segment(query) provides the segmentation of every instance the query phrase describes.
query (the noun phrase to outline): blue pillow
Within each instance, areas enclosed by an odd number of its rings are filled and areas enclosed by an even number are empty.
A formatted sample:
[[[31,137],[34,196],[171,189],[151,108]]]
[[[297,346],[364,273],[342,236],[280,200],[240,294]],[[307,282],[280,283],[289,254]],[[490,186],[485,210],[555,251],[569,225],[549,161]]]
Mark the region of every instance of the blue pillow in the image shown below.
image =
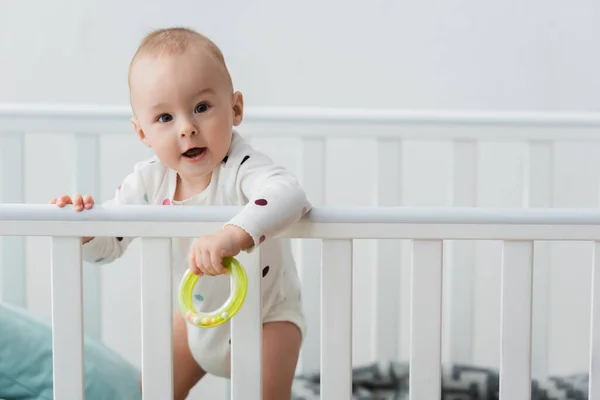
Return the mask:
[[[50,326],[35,318],[26,311],[0,303],[0,399],[11,400],[32,400],[53,399],[52,331]],[[140,373],[135,367],[113,351],[97,341],[84,338],[84,360],[85,394],[86,400],[114,400],[123,399],[132,400],[141,399],[139,384]]]

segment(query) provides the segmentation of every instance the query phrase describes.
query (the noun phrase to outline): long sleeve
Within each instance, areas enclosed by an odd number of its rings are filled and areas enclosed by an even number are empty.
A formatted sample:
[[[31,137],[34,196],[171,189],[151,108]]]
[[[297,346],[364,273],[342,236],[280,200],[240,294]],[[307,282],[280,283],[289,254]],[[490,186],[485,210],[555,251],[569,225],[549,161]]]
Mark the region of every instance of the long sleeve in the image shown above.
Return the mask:
[[[110,263],[121,257],[125,252],[129,245],[135,238],[121,237],[96,237],[82,246],[82,255],[84,260],[100,265]],[[148,197],[149,195],[140,170],[142,163],[137,163],[133,172],[126,177],[120,186],[116,189],[114,197],[103,204],[108,206],[119,205],[132,205],[149,204]]]
[[[310,210],[311,206],[307,199],[304,191],[293,174],[282,167],[274,164],[270,158],[261,152],[255,151],[248,145],[242,144],[236,149],[234,159],[228,159],[227,163],[235,163],[230,167],[235,169],[238,164],[236,173],[231,175],[235,177],[236,192],[238,196],[243,196],[247,202],[242,211],[229,221],[228,224],[237,226],[247,232],[253,239],[255,247],[266,239],[275,237],[290,226],[300,220],[302,216]]]

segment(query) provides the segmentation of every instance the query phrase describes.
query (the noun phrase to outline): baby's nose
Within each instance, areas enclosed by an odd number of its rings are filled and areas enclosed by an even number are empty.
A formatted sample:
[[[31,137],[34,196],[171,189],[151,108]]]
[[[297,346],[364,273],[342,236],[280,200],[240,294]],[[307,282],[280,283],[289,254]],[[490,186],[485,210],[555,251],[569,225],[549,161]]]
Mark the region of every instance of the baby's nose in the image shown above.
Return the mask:
[[[191,126],[188,126],[183,129],[182,130],[180,134],[181,137],[192,136],[197,134],[197,129],[193,126],[189,125]]]

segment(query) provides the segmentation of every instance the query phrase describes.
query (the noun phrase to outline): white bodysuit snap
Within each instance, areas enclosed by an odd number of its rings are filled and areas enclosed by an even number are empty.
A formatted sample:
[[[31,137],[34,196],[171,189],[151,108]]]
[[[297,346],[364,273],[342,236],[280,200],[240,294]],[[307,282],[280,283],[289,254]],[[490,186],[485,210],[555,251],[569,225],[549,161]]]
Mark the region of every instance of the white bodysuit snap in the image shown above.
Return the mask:
[[[311,207],[295,177],[264,154],[255,150],[234,130],[229,152],[221,164],[213,171],[210,183],[204,191],[184,201],[173,201],[177,180],[177,173],[167,168],[155,157],[138,163],[116,191],[115,197],[104,204],[185,206],[212,205],[228,205],[245,206],[229,223],[245,230],[254,239],[255,247],[261,245],[262,263],[262,322],[288,321],[297,325],[304,337],[305,323],[300,300],[300,284],[289,240],[275,237],[283,230],[300,219]],[[188,323],[188,341],[192,355],[203,370],[214,375],[225,377],[230,377],[230,322],[214,328],[200,328]],[[212,311],[223,305],[230,293],[230,275],[200,278],[194,291],[195,305],[199,311]],[[123,255],[133,238],[96,237],[83,246],[83,259],[98,264],[110,263]],[[172,254],[175,290],[187,267],[188,254],[195,238],[172,238]]]

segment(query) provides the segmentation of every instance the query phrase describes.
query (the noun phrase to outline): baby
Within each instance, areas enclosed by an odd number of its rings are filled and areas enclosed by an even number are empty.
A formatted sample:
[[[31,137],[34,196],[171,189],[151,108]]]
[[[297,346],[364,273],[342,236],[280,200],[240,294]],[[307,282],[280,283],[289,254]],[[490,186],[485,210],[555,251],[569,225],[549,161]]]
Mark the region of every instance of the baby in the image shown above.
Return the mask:
[[[232,205],[245,206],[221,230],[201,238],[173,238],[173,260],[175,271],[179,265],[199,275],[212,276],[198,281],[196,298],[202,299],[198,309],[211,312],[224,303],[229,294],[229,278],[221,263],[222,257],[236,255],[260,245],[263,250],[262,316],[263,320],[263,385],[264,399],[283,400],[290,398],[292,382],[305,329],[300,302],[300,285],[288,240],[273,238],[279,233],[299,220],[310,208],[304,192],[294,177],[282,167],[276,165],[265,155],[253,149],[234,129],[243,120],[243,98],[241,92],[234,91],[231,78],[220,50],[211,40],[196,32],[181,27],[153,31],[142,42],[131,63],[129,73],[130,101],[134,116],[132,123],[142,142],[153,150],[156,155],[149,160],[138,162],[116,191],[112,204],[181,206],[190,205]],[[195,384],[207,373],[225,377],[230,377],[230,323],[208,330],[189,325],[177,311],[174,318],[174,399],[184,399]],[[122,256],[133,238],[83,237],[82,242],[84,259],[98,264],[109,263]],[[60,208],[72,203],[76,211],[93,208],[94,200],[88,195],[77,194],[71,197],[66,195],[51,200]]]

